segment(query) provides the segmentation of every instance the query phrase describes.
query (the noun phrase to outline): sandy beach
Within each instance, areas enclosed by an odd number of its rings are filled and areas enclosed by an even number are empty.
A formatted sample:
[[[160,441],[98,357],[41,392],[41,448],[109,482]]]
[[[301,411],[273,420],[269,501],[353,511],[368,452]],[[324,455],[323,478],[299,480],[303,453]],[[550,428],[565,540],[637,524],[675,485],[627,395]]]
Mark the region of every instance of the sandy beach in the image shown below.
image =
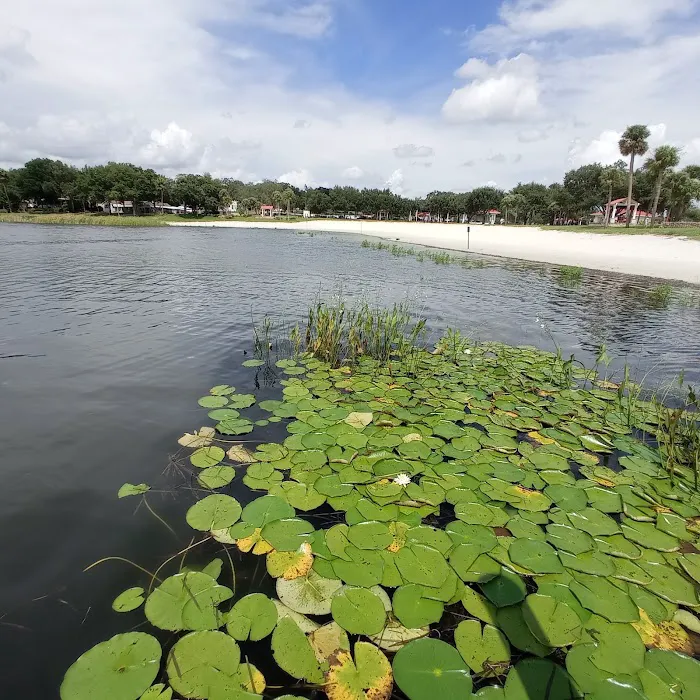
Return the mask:
[[[227,227],[234,228],[285,229],[305,231],[361,234],[400,242],[532,261],[581,267],[700,284],[700,241],[654,235],[623,235],[584,233],[571,230],[549,230],[500,226],[471,225],[469,233],[467,225],[400,222],[310,220],[305,222],[289,223],[283,221],[261,222],[240,222],[230,221],[169,224],[175,226]]]

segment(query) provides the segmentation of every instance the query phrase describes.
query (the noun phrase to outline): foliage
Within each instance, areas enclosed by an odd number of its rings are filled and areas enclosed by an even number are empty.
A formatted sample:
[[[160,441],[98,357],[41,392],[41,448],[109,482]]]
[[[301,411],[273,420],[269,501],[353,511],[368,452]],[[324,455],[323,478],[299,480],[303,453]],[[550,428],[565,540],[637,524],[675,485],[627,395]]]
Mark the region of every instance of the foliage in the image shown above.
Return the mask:
[[[388,322],[394,311],[360,310],[355,316],[342,306],[311,310],[308,350],[293,360],[247,364],[251,375],[280,370],[281,397],[254,408],[287,422],[282,443],[253,441],[245,462],[233,451],[226,467],[247,472],[242,483],[261,495],[239,494],[247,505],[219,492],[201,497],[185,516],[194,531],[205,533],[187,548],[207,542],[213,536],[227,555],[266,556],[265,567],[276,580],[277,601],[259,593],[244,596],[219,583],[221,560],[198,571],[182,568],[146,592],[142,588],[124,592],[117,609],[137,609],[145,596],[145,617],[156,628],[177,633],[167,642],[164,678],[181,697],[224,699],[265,690],[265,679],[254,665],[240,662],[269,644],[276,664],[292,679],[318,686],[331,700],[386,700],[395,683],[408,699],[504,697],[511,700],[617,697],[615,687],[639,688],[636,697],[652,700],[697,689],[700,663],[690,656],[690,630],[699,623],[692,613],[700,605],[700,494],[695,483],[700,452],[695,394],[678,410],[642,400],[626,380],[618,386],[560,356],[521,346],[469,343],[456,331],[440,341],[432,352],[402,334],[403,324]],[[67,672],[62,700],[137,700],[157,677],[161,648],[152,636],[135,632],[130,639],[145,648],[127,658],[129,652],[118,637],[85,653]],[[226,383],[210,389],[205,412],[252,409],[255,396],[240,394]],[[231,442],[217,426],[211,444],[182,447],[222,465]],[[348,350],[353,324],[345,319],[364,319],[355,335],[366,338],[363,353]],[[200,458],[178,460],[199,472]],[[364,322],[382,339],[376,346]]]

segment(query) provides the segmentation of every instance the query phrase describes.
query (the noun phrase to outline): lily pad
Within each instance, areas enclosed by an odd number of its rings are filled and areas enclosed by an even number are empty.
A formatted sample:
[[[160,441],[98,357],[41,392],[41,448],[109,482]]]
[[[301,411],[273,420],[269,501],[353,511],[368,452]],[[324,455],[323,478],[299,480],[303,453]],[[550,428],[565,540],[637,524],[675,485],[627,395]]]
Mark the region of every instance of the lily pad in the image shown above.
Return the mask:
[[[313,526],[305,520],[294,518],[284,518],[268,522],[262,529],[262,537],[272,545],[276,550],[292,552],[297,551],[302,544],[309,541],[313,530]]]
[[[455,630],[455,644],[462,657],[473,671],[479,675],[487,677],[500,675],[510,662],[510,646],[503,634],[495,627],[488,625],[482,626],[480,622],[475,620],[468,620],[460,623]]]
[[[394,593],[392,602],[394,615],[403,625],[409,628],[420,628],[440,621],[444,610],[444,603],[425,597],[423,588],[415,584],[407,584],[399,587]]]
[[[430,632],[430,628],[426,626],[418,628],[407,628],[396,619],[390,618],[382,631],[375,635],[370,636],[371,641],[383,649],[390,652],[394,653],[413,640],[427,637]]]
[[[226,454],[223,448],[216,446],[207,446],[196,450],[190,457],[190,461],[193,466],[203,469],[218,465],[224,458]]]
[[[272,651],[276,662],[282,669],[295,678],[313,683],[323,683],[324,676],[311,644],[306,636],[291,618],[285,617],[279,621],[272,635]]]
[[[393,662],[394,677],[398,686],[410,700],[434,700],[438,698],[468,698],[472,690],[472,681],[468,666],[454,647],[440,640],[426,638],[413,641],[397,652]]]
[[[236,472],[233,467],[225,466],[208,467],[198,474],[198,480],[201,485],[210,489],[216,489],[221,488],[229,484],[234,480]]]
[[[398,569],[405,581],[435,588],[440,587],[445,581],[449,573],[449,567],[443,555],[437,550],[426,545],[414,544],[403,548],[397,553],[396,561]]]
[[[159,642],[152,636],[138,631],[114,636],[109,640],[97,645],[80,656],[71,666],[66,673],[60,689],[61,700],[136,700],[149,688],[159,672],[162,651]]]
[[[605,578],[583,574],[579,574],[570,585],[571,592],[575,595],[583,607],[598,615],[605,618],[611,622],[635,622],[640,618],[637,606],[626,592],[615,586]]]
[[[223,615],[218,609],[219,604],[231,598],[233,594],[229,588],[219,585],[213,578],[202,572],[191,571],[169,577],[148,596],[145,606],[145,617],[155,626],[161,629],[173,631],[186,630],[210,630],[220,628],[223,624]]]
[[[136,485],[128,483],[124,483],[120,488],[118,492],[118,498],[121,499],[127,497],[133,496],[142,495],[150,490],[150,486],[146,484],[142,484]]]
[[[579,617],[573,609],[566,604],[549,596],[537,594],[532,594],[527,597],[522,605],[523,617],[531,632],[543,645],[551,647],[565,647],[571,645],[577,641],[581,633],[581,622]]]
[[[329,669],[326,673],[324,691],[330,700],[387,700],[391,696],[393,685],[392,667],[382,652],[375,645],[364,642],[357,642],[354,647],[354,661],[348,650],[341,650],[330,657]]]
[[[239,503],[235,498],[222,494],[214,494],[206,497],[194,505],[187,511],[186,518],[188,524],[194,529],[201,531],[219,530],[230,527],[240,519],[242,509]]]
[[[240,687],[236,679],[236,675],[240,664],[240,647],[230,636],[218,631],[201,631],[189,634],[177,641],[168,655],[166,669],[171,687],[182,696],[189,698],[209,698],[219,688],[229,686]]]
[[[112,603],[112,609],[117,612],[124,613],[135,610],[143,604],[145,600],[144,594],[145,592],[143,588],[139,587],[134,587],[126,590],[119,595]]]
[[[377,634],[384,628],[386,621],[386,611],[381,599],[371,591],[365,588],[346,586],[338,591],[333,597],[331,603],[331,611],[333,618],[337,624],[351,634],[372,635]]]
[[[235,639],[242,641],[258,641],[270,635],[277,623],[278,617],[277,610],[273,602],[265,594],[253,593],[239,600],[227,614],[225,619],[227,632]]]
[[[573,700],[584,697],[576,686],[573,680],[563,668],[546,659],[525,659],[517,664],[509,673],[504,688],[505,700]]]
[[[311,569],[307,576],[290,580],[278,579],[276,586],[278,596],[282,603],[296,612],[304,614],[326,615],[331,613],[331,604],[333,596],[342,586],[342,581],[335,579],[327,579],[319,575]]]
[[[555,549],[545,542],[535,540],[521,539],[515,539],[510,545],[508,552],[513,562],[537,574],[554,574],[563,572],[563,567]]]
[[[359,523],[356,525],[352,525],[347,532],[347,537],[350,542],[360,549],[385,549],[391,544],[394,538],[387,525],[381,522],[373,521]]]

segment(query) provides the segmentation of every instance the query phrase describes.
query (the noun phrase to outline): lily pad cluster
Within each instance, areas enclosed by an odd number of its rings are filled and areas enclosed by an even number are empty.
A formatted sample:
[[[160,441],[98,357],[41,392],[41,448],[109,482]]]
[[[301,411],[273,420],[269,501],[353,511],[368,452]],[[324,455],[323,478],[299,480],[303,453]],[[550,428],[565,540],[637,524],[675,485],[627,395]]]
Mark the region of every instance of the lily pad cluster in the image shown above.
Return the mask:
[[[264,557],[266,572],[277,581],[275,599],[258,592],[242,597],[220,582],[221,561],[201,571],[181,570],[148,591],[131,588],[114,601],[115,611],[132,611],[144,603],[145,618],[156,628],[180,634],[160,663],[160,644],[148,634],[120,635],[86,653],[69,669],[61,692],[63,700],[169,697],[229,699],[263,696],[267,681],[246,646],[268,638],[276,664],[288,674],[296,695],[308,697],[310,687],[321,688],[331,700],[383,700],[397,687],[411,700],[482,698],[513,700],[604,700],[698,698],[700,620],[700,499],[690,470],[676,464],[669,473],[664,454],[649,437],[655,429],[653,405],[631,399],[615,387],[538,350],[486,344],[448,353],[440,343],[435,353],[419,350],[384,365],[369,359],[337,370],[311,356],[277,363],[285,375],[281,399],[260,403],[268,422],[284,422],[288,436],[280,443],[232,442],[232,437],[253,432],[255,424],[240,413],[257,399],[220,384],[198,401],[214,423],[180,439],[201,486],[212,491],[189,509],[186,519],[191,528],[245,555]],[[247,493],[244,508],[229,488],[240,477]]]

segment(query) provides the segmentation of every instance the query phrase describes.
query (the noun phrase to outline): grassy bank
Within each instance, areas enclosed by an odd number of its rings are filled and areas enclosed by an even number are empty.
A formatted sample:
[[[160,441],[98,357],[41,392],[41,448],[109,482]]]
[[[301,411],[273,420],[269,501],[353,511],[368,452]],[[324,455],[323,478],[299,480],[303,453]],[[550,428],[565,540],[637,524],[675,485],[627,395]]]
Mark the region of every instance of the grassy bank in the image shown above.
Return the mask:
[[[44,224],[57,225],[72,225],[146,227],[164,226],[170,223],[200,222],[233,220],[241,222],[249,222],[270,221],[269,217],[236,217],[231,220],[216,216],[199,216],[189,215],[185,216],[168,214],[145,215],[141,216],[96,214],[92,213],[36,213],[22,212],[20,213],[0,213],[0,223]],[[284,218],[279,220],[293,223],[304,220],[299,217],[292,217],[288,220]]]

